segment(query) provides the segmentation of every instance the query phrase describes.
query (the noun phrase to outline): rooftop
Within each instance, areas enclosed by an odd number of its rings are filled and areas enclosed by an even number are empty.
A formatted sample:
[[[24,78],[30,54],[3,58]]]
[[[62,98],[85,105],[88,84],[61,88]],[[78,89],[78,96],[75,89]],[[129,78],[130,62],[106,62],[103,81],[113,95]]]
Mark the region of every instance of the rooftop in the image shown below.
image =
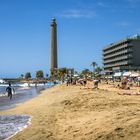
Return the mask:
[[[117,45],[123,42],[125,42],[131,40],[140,40],[140,35],[136,34],[137,35],[130,36],[116,42],[110,44],[106,47],[102,49],[105,50],[109,48],[115,46],[113,45]]]

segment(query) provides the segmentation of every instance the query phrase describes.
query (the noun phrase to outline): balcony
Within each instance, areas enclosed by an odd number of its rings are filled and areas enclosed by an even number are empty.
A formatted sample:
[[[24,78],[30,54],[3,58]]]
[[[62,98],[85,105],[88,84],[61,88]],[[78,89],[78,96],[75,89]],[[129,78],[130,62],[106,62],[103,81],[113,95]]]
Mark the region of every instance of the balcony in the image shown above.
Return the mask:
[[[115,67],[123,66],[132,64],[134,62],[131,60],[126,60],[124,61],[123,61],[111,64],[104,65],[104,68],[108,68]]]
[[[129,54],[125,54],[127,55],[117,57],[113,59],[105,60],[103,62],[104,64],[111,63],[117,61],[128,59],[133,57],[133,55]]]
[[[115,53],[110,55],[104,56],[104,60],[109,58],[116,57],[119,55],[127,54],[128,53],[132,52],[132,49],[128,48],[130,49],[122,50],[124,51],[114,52]]]
[[[104,55],[115,52],[116,51],[120,50],[124,48],[126,48],[130,46],[133,46],[133,44],[131,43],[127,44],[125,44],[120,46],[116,46],[116,47],[102,53],[104,54]]]

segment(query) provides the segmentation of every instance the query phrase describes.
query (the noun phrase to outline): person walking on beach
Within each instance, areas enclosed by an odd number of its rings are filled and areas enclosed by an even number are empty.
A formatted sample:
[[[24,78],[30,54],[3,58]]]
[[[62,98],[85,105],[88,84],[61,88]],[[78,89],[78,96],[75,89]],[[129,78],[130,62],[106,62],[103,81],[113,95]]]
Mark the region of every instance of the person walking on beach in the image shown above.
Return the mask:
[[[8,92],[8,98],[9,96],[11,101],[12,98],[12,89],[14,92],[16,91],[12,88],[10,82],[9,85],[6,89],[7,94]]]

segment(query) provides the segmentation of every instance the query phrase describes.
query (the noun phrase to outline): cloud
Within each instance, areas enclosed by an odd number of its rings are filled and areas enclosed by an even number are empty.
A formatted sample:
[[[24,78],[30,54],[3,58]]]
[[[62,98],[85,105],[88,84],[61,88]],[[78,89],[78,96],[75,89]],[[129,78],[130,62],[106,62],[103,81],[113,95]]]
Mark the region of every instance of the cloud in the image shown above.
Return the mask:
[[[131,23],[129,22],[123,21],[116,24],[119,26],[124,27],[132,26],[131,25]]]
[[[97,5],[101,7],[109,7],[107,5],[102,2],[98,2]]]
[[[91,10],[83,10],[75,9],[72,9],[64,11],[60,14],[59,15],[60,17],[67,18],[92,18],[96,16],[95,12]]]

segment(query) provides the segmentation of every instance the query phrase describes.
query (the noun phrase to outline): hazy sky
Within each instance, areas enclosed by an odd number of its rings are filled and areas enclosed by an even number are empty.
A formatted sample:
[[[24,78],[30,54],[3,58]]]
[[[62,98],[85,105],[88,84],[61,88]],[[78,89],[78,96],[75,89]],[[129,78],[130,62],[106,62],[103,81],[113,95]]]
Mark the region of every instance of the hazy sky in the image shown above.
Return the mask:
[[[34,74],[38,70],[44,70],[45,73],[49,73],[50,59],[50,26],[52,17],[56,17],[57,22],[58,26],[58,45],[59,67],[73,67],[79,71],[82,69],[87,68],[92,69],[90,65],[92,61],[96,61],[100,65],[102,65],[102,48],[111,43],[118,40],[131,35],[135,34],[140,33],[140,0],[0,0],[0,77],[14,77],[29,71]]]

